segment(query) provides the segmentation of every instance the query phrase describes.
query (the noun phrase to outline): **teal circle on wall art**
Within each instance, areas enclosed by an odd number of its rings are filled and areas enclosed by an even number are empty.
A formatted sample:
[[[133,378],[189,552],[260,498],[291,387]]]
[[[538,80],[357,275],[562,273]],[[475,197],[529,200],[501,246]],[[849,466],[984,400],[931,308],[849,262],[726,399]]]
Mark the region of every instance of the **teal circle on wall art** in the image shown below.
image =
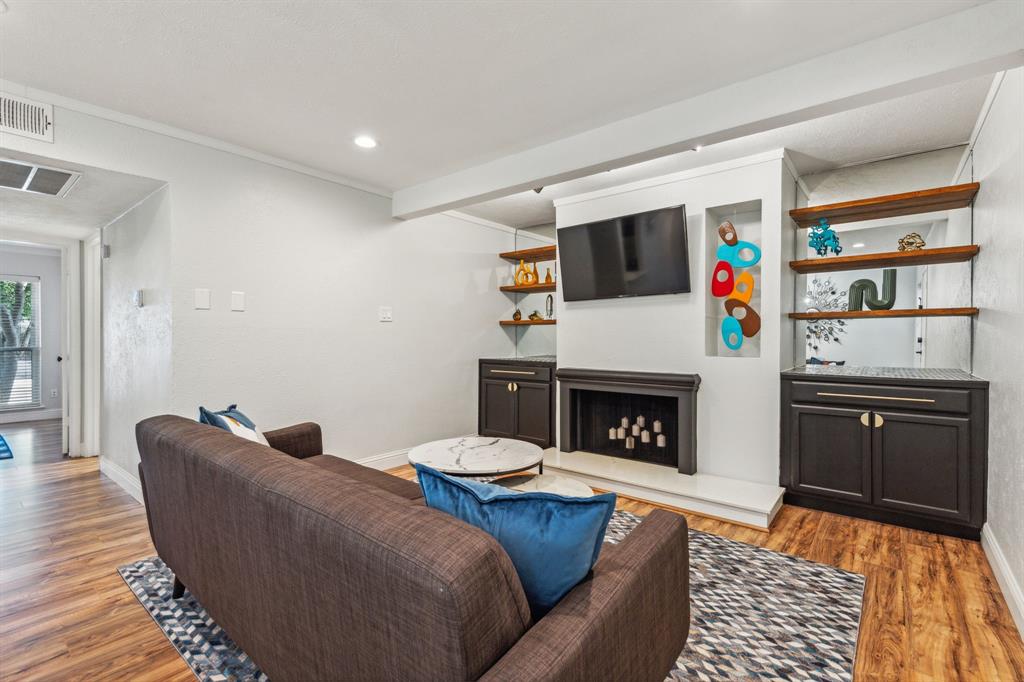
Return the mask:
[[[719,246],[717,250],[717,258],[727,262],[734,267],[741,268],[751,267],[757,264],[761,258],[761,249],[756,245],[747,241],[739,241],[733,245],[724,244]],[[747,259],[742,258],[741,251],[749,250],[752,255]]]
[[[742,327],[739,320],[731,316],[723,319],[721,326],[721,332],[723,341],[728,348],[732,350],[737,350],[743,345],[743,338]]]

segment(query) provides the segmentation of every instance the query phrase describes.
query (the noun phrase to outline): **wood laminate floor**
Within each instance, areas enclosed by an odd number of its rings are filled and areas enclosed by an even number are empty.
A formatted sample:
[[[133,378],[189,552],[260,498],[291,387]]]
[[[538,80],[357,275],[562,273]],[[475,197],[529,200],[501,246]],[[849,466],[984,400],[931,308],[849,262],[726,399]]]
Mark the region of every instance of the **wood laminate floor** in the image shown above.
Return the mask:
[[[32,441],[41,451],[30,453],[11,442],[15,460],[0,461],[0,680],[192,680],[191,672],[116,573],[116,566],[153,554],[142,506],[99,472],[97,460],[60,458],[59,424],[51,435],[33,434]],[[688,514],[691,527],[866,574],[867,585],[856,671],[857,680],[1024,680],[1024,649],[979,544],[787,506],[769,534]],[[654,506],[622,498],[619,507],[642,515]],[[410,467],[401,467],[392,473],[413,479]],[[4,424],[0,431],[6,435],[14,430]]]

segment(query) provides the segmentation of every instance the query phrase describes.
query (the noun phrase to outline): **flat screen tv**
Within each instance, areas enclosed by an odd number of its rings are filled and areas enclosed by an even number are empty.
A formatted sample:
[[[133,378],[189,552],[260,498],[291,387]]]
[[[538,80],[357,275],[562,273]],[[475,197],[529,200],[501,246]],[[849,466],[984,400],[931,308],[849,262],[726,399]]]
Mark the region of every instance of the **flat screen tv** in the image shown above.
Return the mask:
[[[691,292],[690,285],[685,206],[677,206],[602,221],[557,229],[557,236],[560,267],[560,283],[565,301],[572,301]]]

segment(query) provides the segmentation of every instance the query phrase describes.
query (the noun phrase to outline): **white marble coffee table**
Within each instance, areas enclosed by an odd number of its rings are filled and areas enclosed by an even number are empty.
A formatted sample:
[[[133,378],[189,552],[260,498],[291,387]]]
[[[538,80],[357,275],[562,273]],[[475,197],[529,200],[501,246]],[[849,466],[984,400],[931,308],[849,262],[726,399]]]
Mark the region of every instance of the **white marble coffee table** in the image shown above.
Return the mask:
[[[410,451],[408,457],[411,464],[423,464],[450,475],[463,476],[485,476],[519,472],[535,467],[543,467],[543,450],[539,446],[519,440],[501,438],[476,436],[435,441],[416,446]]]
[[[562,475],[517,475],[504,477],[493,481],[493,483],[517,492],[544,492],[569,497],[590,497],[594,495],[593,490],[583,482]]]

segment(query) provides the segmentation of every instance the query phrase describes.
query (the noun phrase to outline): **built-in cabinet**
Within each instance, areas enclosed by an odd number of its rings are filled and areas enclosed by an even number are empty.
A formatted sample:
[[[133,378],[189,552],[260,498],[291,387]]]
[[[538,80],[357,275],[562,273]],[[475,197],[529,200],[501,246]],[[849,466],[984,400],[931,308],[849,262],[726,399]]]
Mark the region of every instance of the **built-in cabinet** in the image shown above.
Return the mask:
[[[555,439],[555,393],[554,388],[555,362],[530,359],[481,359],[479,366],[479,392],[478,431],[480,435],[521,439],[544,448],[553,447]]]
[[[787,489],[786,502],[942,533],[977,539],[985,519],[987,452],[987,382],[954,370],[880,370],[878,375],[854,370],[859,376],[841,376],[842,369],[798,368],[782,374],[782,439],[780,484]]]

